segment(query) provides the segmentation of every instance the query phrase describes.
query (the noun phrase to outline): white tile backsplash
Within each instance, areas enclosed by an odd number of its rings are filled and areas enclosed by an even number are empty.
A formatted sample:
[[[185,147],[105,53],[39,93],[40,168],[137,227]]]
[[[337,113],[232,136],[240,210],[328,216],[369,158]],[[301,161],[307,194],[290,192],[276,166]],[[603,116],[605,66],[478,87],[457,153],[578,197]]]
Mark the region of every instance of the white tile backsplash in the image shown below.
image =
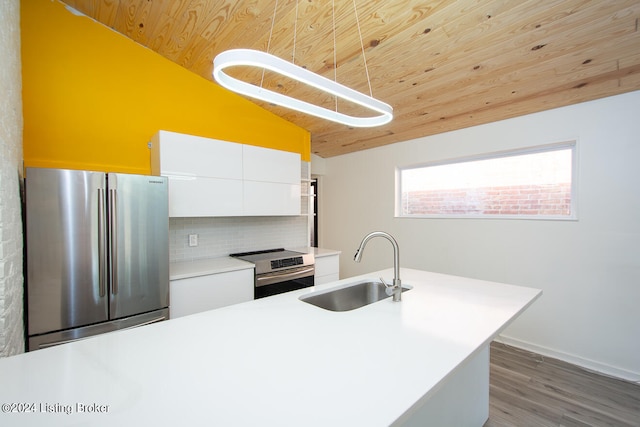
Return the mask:
[[[286,248],[308,246],[307,216],[288,216],[286,217],[224,217],[202,218],[170,218],[169,227],[170,249],[170,262],[225,256],[231,253],[282,247]],[[198,234],[198,247],[192,247],[188,246],[189,234]]]

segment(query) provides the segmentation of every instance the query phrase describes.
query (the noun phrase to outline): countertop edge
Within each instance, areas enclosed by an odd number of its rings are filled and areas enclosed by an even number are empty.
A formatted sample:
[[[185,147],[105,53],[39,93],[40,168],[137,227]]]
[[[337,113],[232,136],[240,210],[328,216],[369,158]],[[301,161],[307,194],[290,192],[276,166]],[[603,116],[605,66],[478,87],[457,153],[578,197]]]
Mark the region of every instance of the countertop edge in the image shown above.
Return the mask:
[[[169,277],[170,281],[202,276],[237,271],[254,268],[254,264],[245,261],[230,257],[221,257],[217,258],[210,258],[185,261],[178,261],[170,263],[169,272]]]
[[[169,271],[169,280],[171,281],[221,273],[237,271],[255,268],[253,263],[227,256],[222,257],[206,258],[191,260],[175,261],[170,263]],[[298,252],[313,253],[315,258],[319,258],[336,255],[340,255],[341,251],[336,250],[312,247],[299,247],[290,249]]]
[[[337,255],[341,254],[341,251],[337,250],[323,248],[313,247],[296,247],[294,248],[290,248],[290,250],[294,251],[310,253],[313,253],[315,258],[318,258],[330,256]]]

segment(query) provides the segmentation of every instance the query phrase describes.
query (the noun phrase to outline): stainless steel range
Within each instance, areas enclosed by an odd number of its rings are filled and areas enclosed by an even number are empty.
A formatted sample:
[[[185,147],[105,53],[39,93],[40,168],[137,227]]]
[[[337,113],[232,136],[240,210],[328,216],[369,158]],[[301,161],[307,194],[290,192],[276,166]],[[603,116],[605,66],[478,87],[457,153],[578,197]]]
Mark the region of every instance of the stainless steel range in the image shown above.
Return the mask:
[[[231,254],[229,255],[255,264],[254,297],[256,299],[313,286],[314,285],[315,263],[314,254],[292,251],[279,248],[273,249]]]

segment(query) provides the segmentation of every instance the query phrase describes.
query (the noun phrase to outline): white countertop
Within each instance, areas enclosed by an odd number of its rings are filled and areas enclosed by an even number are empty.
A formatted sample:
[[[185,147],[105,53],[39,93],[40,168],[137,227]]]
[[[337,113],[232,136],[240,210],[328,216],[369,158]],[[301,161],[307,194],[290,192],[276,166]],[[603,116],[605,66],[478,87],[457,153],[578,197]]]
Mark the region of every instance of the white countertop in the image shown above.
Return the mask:
[[[65,425],[89,421],[92,425],[349,426],[386,426],[392,424],[416,402],[425,398],[462,363],[488,344],[511,321],[541,294],[540,290],[406,269],[401,270],[402,282],[415,288],[403,294],[403,302],[395,303],[388,299],[348,312],[327,311],[297,300],[300,295],[369,277],[392,279],[392,269],[180,318],[131,330],[112,333],[77,342],[0,360],[0,403],[33,404],[34,413],[0,413],[0,425]],[[77,403],[94,405],[106,413],[78,413]],[[69,404],[71,414],[63,413]]]
[[[301,247],[297,248],[293,248],[290,250],[302,252],[313,253],[315,258],[336,255],[340,255],[341,251],[323,248],[311,247]]]
[[[187,278],[227,272],[248,269],[252,269],[256,266],[252,263],[235,258],[229,257],[220,257],[218,258],[213,258],[184,261],[179,261],[170,263],[170,280],[175,280]]]
[[[170,280],[175,280],[207,275],[254,268],[254,264],[235,258],[227,256],[222,257],[191,260],[170,262]],[[306,253],[313,253],[316,258],[334,255],[338,255],[342,252],[335,250],[311,247],[292,248],[291,250]]]

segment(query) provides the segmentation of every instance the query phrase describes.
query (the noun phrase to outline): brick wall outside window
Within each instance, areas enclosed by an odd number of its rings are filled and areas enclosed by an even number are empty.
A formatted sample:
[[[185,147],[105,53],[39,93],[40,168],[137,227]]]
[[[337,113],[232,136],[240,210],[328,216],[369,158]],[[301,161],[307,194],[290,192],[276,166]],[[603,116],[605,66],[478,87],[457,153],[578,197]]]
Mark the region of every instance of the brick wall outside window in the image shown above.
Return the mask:
[[[550,184],[492,187],[460,189],[453,189],[414,191],[402,194],[402,215],[520,215],[543,216],[571,216],[571,183],[564,184]]]

